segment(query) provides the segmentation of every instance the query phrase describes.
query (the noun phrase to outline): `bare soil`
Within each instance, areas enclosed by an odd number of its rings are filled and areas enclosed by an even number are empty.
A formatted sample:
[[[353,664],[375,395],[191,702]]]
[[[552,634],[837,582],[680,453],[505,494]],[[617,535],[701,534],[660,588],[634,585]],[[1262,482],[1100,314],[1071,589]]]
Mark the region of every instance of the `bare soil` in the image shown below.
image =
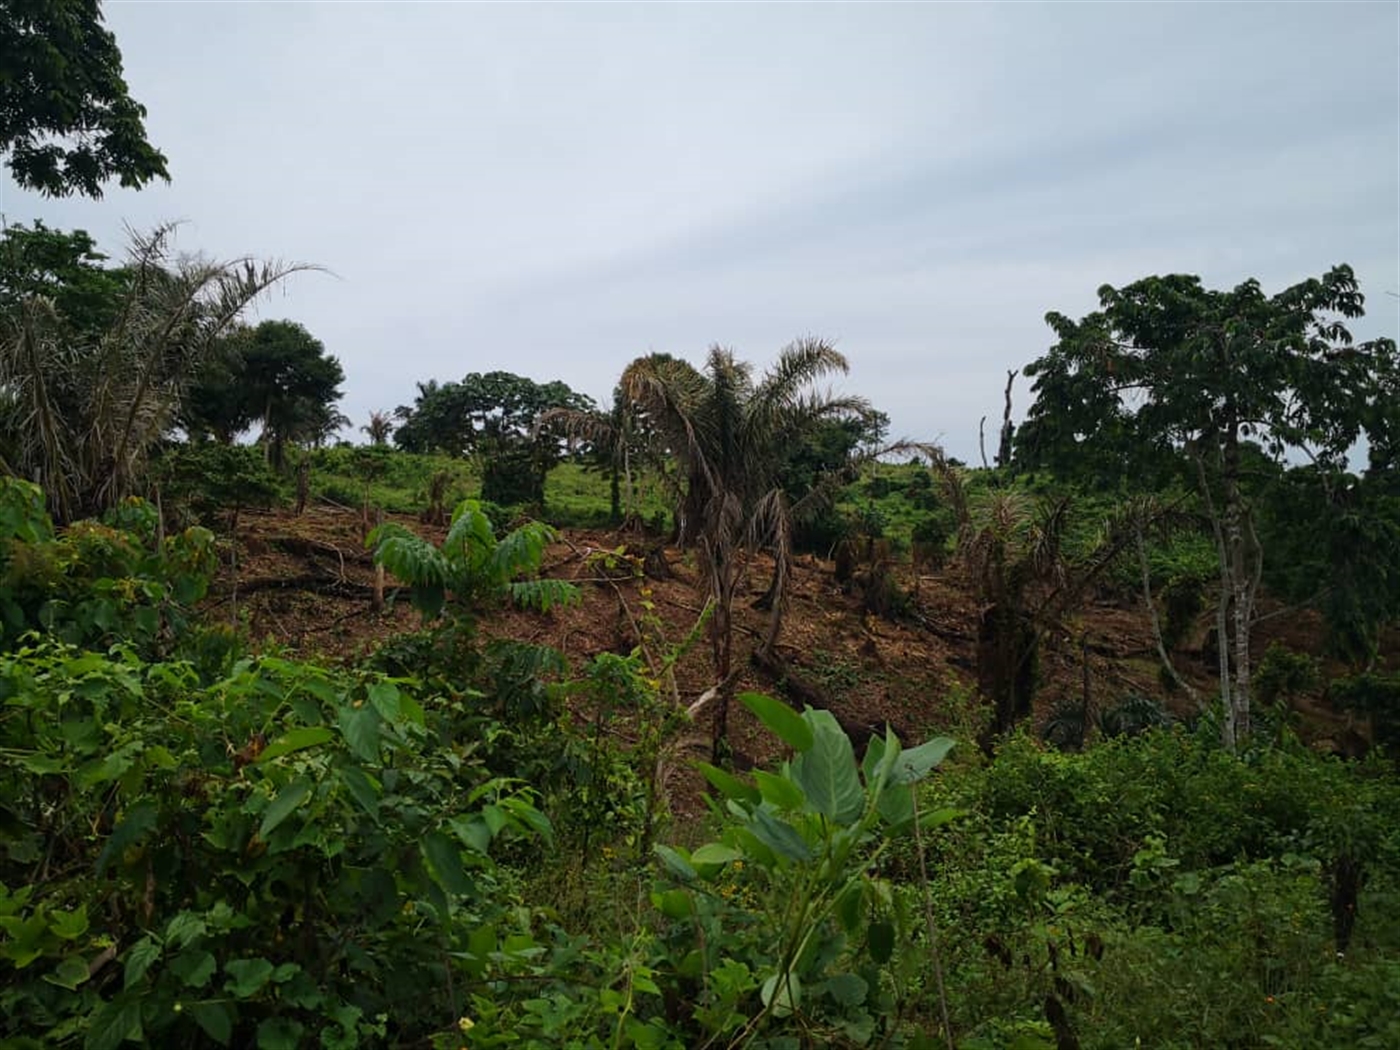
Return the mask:
[[[968,726],[986,705],[976,697],[978,607],[975,593],[956,565],[915,579],[906,565],[896,577],[911,598],[907,614],[893,621],[865,613],[859,596],[838,585],[831,563],[805,554],[796,560],[778,651],[792,678],[819,689],[843,725],[881,731],[887,722],[906,740]],[[207,604],[207,614],[246,620],[256,644],[273,644],[290,657],[352,661],[391,637],[420,627],[419,617],[391,577],[384,611],[371,609],[375,569],[363,543],[367,525],[357,511],[317,504],[299,516],[287,511],[243,514],[235,537],[220,540],[221,572]],[[481,621],[482,634],[554,646],[577,668],[601,652],[629,653],[638,643],[651,614],[669,644],[688,636],[705,603],[694,557],[641,532],[568,531],[546,551],[544,575],[577,582],[583,601],[543,614],[512,609],[491,610]],[[1035,716],[1039,725],[1059,701],[1081,701],[1087,684],[1091,705],[1104,708],[1133,693],[1162,697],[1178,716],[1194,713],[1184,692],[1164,689],[1150,623],[1139,600],[1104,594],[1095,597],[1042,642]],[[767,613],[752,607],[770,582],[763,564],[756,564],[736,610],[738,689],[792,694],[792,685],[750,660],[767,625]],[[1350,753],[1364,746],[1364,732],[1317,694],[1298,698],[1294,705],[1301,734],[1323,748]],[[1320,657],[1322,624],[1312,611],[1296,611],[1264,620],[1253,639],[1258,655],[1273,640]],[[779,747],[738,704],[729,715],[736,764],[763,763],[776,756]],[[708,641],[703,636],[676,667],[680,703],[689,705],[716,684]],[[1215,671],[1204,626],[1175,658],[1179,670],[1204,697],[1211,694]],[[639,556],[650,552],[662,578],[605,570],[599,555],[620,548]],[[445,531],[399,515],[396,520],[439,542]],[[1394,633],[1386,639],[1386,665],[1394,668],[1399,647]],[[696,730],[708,733],[703,709]],[[1340,666],[1327,666],[1328,675],[1346,673]]]

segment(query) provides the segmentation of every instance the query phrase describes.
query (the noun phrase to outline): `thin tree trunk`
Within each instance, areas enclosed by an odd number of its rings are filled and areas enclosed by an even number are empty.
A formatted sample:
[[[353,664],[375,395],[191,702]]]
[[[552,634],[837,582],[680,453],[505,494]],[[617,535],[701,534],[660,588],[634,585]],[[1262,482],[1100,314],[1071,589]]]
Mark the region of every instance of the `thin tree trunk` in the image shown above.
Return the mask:
[[[1011,421],[1012,409],[1012,387],[1019,370],[1008,370],[1008,378],[1004,393],[1004,409],[1002,425],[999,436],[998,449],[996,456],[996,464],[998,468],[1003,468],[1009,465],[1011,460],[1014,429]]]
[[[1140,526],[1135,524],[1135,537],[1140,566],[1144,602],[1149,614],[1155,644],[1163,666],[1174,682],[1181,686],[1191,700],[1199,707],[1199,696],[1194,688],[1178,672],[1165,645],[1158,615],[1152,595],[1150,581],[1150,570],[1145,543]]]
[[[1199,448],[1193,446],[1189,451],[1196,465],[1200,490],[1206,505],[1216,543],[1220,582],[1216,619],[1221,709],[1222,713],[1222,745],[1231,752],[1236,748],[1237,739],[1230,667],[1230,644],[1228,622],[1229,606],[1233,592],[1231,584],[1229,552],[1220,516],[1210,490],[1209,482]]]
[[[384,607],[385,569],[381,561],[376,560],[373,589],[371,600],[371,610],[376,613],[381,613]],[[382,526],[384,518],[384,513],[382,508],[377,508],[376,515],[376,527]]]
[[[1250,694],[1251,676],[1250,631],[1251,608],[1253,600],[1248,552],[1244,528],[1242,498],[1238,485],[1239,453],[1237,435],[1232,431],[1227,434],[1224,452],[1225,522],[1234,633],[1234,686],[1231,697],[1231,706],[1237,743],[1250,735]]]

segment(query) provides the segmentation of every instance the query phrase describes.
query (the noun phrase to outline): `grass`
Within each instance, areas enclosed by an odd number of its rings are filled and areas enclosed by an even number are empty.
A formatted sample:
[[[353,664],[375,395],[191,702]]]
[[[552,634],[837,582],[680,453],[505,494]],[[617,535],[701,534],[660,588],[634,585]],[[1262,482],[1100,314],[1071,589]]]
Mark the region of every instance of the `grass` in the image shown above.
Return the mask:
[[[371,505],[392,513],[419,514],[428,507],[430,485],[435,474],[446,473],[448,480],[444,503],[449,510],[463,499],[480,497],[481,473],[475,461],[442,455],[408,453],[393,448],[377,460],[366,460],[363,448],[335,447],[310,452],[310,495],[349,507],[359,507],[367,494]],[[610,490],[607,476],[567,461],[554,468],[546,478],[544,519],[554,525],[573,527],[601,527],[610,524]],[[637,510],[644,521],[664,528],[669,518],[669,503],[657,479],[644,476],[639,485]]]

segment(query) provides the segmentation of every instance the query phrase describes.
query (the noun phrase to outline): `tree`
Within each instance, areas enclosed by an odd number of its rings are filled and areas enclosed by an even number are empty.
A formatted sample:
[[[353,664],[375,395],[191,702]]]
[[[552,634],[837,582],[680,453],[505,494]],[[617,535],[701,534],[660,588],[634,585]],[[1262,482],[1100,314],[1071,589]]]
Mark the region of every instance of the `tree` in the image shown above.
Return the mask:
[[[301,325],[290,321],[265,321],[255,327],[238,327],[230,332],[207,362],[191,392],[181,422],[191,435],[210,435],[228,443],[257,423],[262,423],[261,442],[265,445],[269,463],[277,470],[283,466],[287,442],[321,443],[348,421],[333,407],[342,395],[338,385],[344,381],[344,371],[336,358],[326,353],[324,345]]]
[[[401,406],[394,412],[400,421],[393,440],[403,449],[417,452],[440,451],[457,456],[480,455],[483,468],[482,499],[503,505],[543,503],[545,475],[561,458],[566,434],[560,424],[537,425],[542,416],[556,408],[585,411],[595,408],[592,399],[577,393],[560,381],[541,383],[503,371],[467,374],[461,382],[441,384],[433,381],[418,384],[419,394],[413,406]]]
[[[703,371],[673,357],[643,357],[628,365],[620,382],[623,397],[659,436],[652,454],[670,453],[678,461],[683,482],[677,492],[676,519],[680,544],[697,546],[708,594],[715,607],[709,626],[718,685],[713,735],[717,750],[727,743],[727,716],[735,675],[732,658],[734,602],[753,555],[766,550],[774,559],[770,623],[762,646],[770,654],[779,636],[790,562],[792,520],[803,508],[795,507],[782,487],[781,472],[789,450],[831,419],[868,418],[872,410],[863,398],[819,394],[811,388],[818,379],[849,369],[845,358],[822,340],[804,339],[785,347],[770,370],[755,382],[751,367],[720,346],[712,348]]]
[[[78,193],[99,199],[103,183],[115,177],[123,187],[139,188],[157,178],[169,181],[165,157],[147,141],[144,125],[146,110],[131,98],[122,76],[121,56],[113,34],[103,27],[98,0],[0,0],[0,153],[8,154],[8,165],[17,184],[53,197]]]
[[[106,510],[140,489],[150,451],[170,429],[192,379],[221,336],[259,294],[303,267],[274,262],[258,264],[246,259],[223,262],[174,255],[171,226],[162,226],[149,235],[134,235],[115,308],[102,326],[94,318],[66,319],[56,298],[20,293],[0,315],[0,440],[6,472],[41,484],[57,521],[64,522]]]
[[[367,424],[360,429],[369,436],[372,444],[376,446],[383,446],[387,444],[389,436],[395,427],[390,413],[381,411],[372,411]]]
[[[40,297],[50,300],[63,324],[69,329],[69,337],[80,340],[96,338],[113,323],[129,284],[130,272],[125,268],[107,266],[108,257],[99,251],[89,234],[83,230],[65,231],[50,229],[40,220],[30,228],[20,225],[7,226],[0,234],[0,311],[16,310],[25,299]]]
[[[1077,322],[1055,312],[1046,317],[1059,342],[1025,371],[1034,378],[1036,399],[1017,441],[1021,461],[1066,464],[1085,447],[1125,451],[1130,470],[1148,461],[1169,462],[1185,467],[1207,512],[1217,548],[1220,579],[1217,615],[1223,741],[1232,748],[1250,732],[1250,631],[1264,554],[1255,531],[1242,465],[1250,442],[1275,461],[1302,452],[1328,473],[1339,473],[1358,438],[1365,434],[1377,447],[1394,448],[1394,399],[1400,384],[1395,342],[1385,338],[1355,345],[1342,320],[1362,316],[1364,301],[1351,268],[1341,266],[1267,297],[1253,279],[1229,291],[1207,290],[1196,276],[1149,277],[1120,289],[1105,285],[1099,292],[1101,309]]]

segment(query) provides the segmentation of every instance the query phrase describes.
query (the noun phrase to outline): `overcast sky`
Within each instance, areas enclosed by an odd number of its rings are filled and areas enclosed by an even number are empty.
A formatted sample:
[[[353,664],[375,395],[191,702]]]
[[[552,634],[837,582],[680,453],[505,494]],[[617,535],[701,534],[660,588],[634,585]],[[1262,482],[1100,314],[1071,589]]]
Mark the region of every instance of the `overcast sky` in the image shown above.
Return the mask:
[[[942,440],[953,454],[973,460],[980,416],[994,433],[1006,373],[1048,349],[1045,312],[1087,313],[1099,286],[1163,272],[1192,272],[1221,287],[1255,275],[1270,292],[1344,261],[1354,265],[1371,308],[1358,337],[1400,332],[1400,239],[1400,5],[1390,3],[1192,4],[508,4],[109,2],[103,5],[153,142],[168,155],[173,184],[134,192],[112,189],[101,202],[46,200],[0,180],[0,209],[7,220],[85,228],[118,255],[123,227],[186,219],[180,247],[220,256],[249,254],[320,263],[336,275],[299,275],[260,307],[260,316],[300,320],[343,362],[347,375],[343,409],[359,426],[372,411],[411,401],[415,381],[499,369],[567,384],[603,400],[630,359],[656,349],[699,361],[714,342],[762,365],[795,336],[830,338],[853,365],[842,389],[865,395],[891,415],[896,436]]]

